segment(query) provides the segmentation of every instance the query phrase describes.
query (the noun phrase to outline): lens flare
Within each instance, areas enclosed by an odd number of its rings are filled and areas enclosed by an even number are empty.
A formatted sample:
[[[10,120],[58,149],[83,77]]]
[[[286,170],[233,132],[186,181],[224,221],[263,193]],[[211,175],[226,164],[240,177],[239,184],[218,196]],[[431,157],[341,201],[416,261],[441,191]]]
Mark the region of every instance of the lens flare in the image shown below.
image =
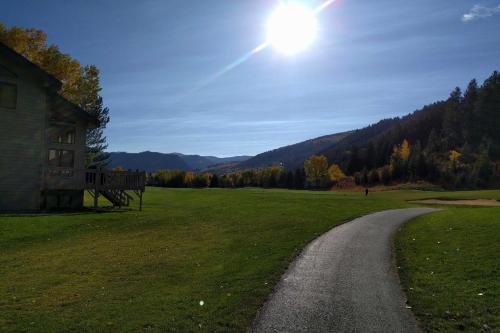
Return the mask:
[[[246,62],[255,55],[266,49],[270,46],[285,54],[290,55],[300,52],[307,48],[316,38],[318,27],[316,16],[332,4],[337,0],[327,0],[314,9],[310,9],[298,3],[281,3],[268,20],[267,29],[267,40],[263,43],[226,66],[207,79],[199,83],[193,90],[193,92],[198,90],[208,85],[220,77]]]
[[[280,4],[270,17],[267,27],[267,43],[271,45],[277,50],[285,54],[292,55],[304,50],[310,46],[316,37],[318,26],[314,11],[298,3],[289,3],[287,4]]]

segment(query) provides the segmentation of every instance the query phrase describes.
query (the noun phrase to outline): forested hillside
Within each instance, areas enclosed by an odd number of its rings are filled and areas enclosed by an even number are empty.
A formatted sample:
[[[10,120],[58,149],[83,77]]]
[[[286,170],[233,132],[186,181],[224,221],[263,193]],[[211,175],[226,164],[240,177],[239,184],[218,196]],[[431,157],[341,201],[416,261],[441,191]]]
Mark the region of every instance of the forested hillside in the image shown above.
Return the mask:
[[[305,160],[312,155],[317,153],[328,147],[330,147],[349,135],[352,132],[344,132],[320,137],[295,144],[283,147],[270,151],[259,154],[237,165],[237,169],[242,170],[256,168],[261,168],[271,166],[277,166],[281,165],[288,169],[292,169],[303,166],[304,159]]]
[[[332,147],[323,151],[329,162],[337,164],[350,175],[355,175],[358,181],[364,183],[372,183],[408,180],[426,180],[449,187],[460,187],[491,186],[498,181],[500,154],[500,74],[496,71],[480,86],[473,79],[463,93],[459,87],[453,90],[448,99],[431,104],[403,118],[384,120],[375,125],[356,131]]]

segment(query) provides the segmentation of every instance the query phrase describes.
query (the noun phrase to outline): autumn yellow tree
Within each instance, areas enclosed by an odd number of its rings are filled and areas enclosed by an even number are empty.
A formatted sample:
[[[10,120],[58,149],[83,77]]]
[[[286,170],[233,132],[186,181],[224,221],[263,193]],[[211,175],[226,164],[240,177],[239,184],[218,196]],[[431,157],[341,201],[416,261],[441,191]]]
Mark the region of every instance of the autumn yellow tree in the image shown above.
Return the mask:
[[[32,28],[26,29],[15,26],[8,28],[0,22],[0,41],[8,46],[62,81],[63,85],[60,93],[65,97],[73,102],[78,104],[84,97],[87,92],[82,90],[79,86],[83,83],[83,68],[77,60],[70,57],[70,55],[62,53],[56,45],[52,44],[48,45],[47,36],[42,30]]]
[[[395,145],[391,156],[390,163],[391,172],[394,179],[398,179],[406,176],[407,170],[408,162],[410,154],[410,145],[407,139],[404,139],[400,145]]]
[[[329,167],[328,172],[328,174],[331,182],[335,184],[336,183],[345,178],[346,178],[346,176],[339,166],[337,164],[333,164]]]
[[[115,171],[122,172],[126,170],[121,166],[117,166],[113,168],[112,171]]]
[[[308,159],[304,161],[304,169],[308,180],[312,183],[317,187],[319,187],[322,178],[327,174],[328,170],[328,163],[327,158],[323,155],[313,155]]]
[[[204,174],[203,172],[202,178],[203,178],[207,188],[208,187],[209,187],[211,182],[212,176],[210,173],[205,172]]]
[[[190,187],[192,186],[194,178],[194,173],[192,172],[186,172],[184,176],[184,182],[185,186]]]
[[[459,163],[459,158],[460,160],[461,155],[459,152],[455,150],[451,150],[449,154],[449,160],[453,169],[456,169]]]
[[[408,161],[410,153],[410,147],[409,143],[407,139],[404,139],[402,143],[399,148],[400,154],[403,161]]]

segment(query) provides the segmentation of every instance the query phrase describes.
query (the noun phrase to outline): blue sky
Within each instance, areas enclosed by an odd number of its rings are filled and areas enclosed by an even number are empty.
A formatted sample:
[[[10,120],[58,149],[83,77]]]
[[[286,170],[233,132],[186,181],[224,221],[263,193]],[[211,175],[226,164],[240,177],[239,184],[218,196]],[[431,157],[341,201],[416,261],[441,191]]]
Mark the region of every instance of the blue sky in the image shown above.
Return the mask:
[[[456,85],[464,87],[471,78],[484,79],[494,70],[500,70],[500,0],[473,1],[447,0],[402,1],[398,0],[339,0],[320,14],[318,38],[308,50],[292,57],[281,55],[270,47],[217,79],[202,85],[212,76],[263,42],[266,36],[266,20],[278,3],[274,0],[226,0],[192,1],[178,0],[110,1],[2,0],[0,20],[7,24],[41,28],[48,34],[50,41],[85,64],[95,64],[101,69],[104,102],[110,107],[112,120],[106,132],[110,151],[143,151],[176,152],[223,156],[258,153],[311,138],[361,127],[385,118],[407,114],[430,102],[445,98]],[[311,7],[322,2],[303,0]]]

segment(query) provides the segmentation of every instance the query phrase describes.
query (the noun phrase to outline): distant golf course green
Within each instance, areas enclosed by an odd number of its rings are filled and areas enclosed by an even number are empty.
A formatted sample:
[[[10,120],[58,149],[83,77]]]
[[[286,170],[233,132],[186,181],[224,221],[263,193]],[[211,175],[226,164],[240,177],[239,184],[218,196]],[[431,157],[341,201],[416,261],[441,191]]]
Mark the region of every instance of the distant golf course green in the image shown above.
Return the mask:
[[[287,266],[308,242],[336,225],[368,213],[387,209],[417,206],[406,201],[427,198],[465,199],[500,199],[500,191],[438,192],[403,191],[375,192],[364,198],[364,193],[344,192],[321,192],[253,189],[175,189],[147,188],[144,211],[131,210],[33,215],[0,215],[0,332],[193,332],[245,332]],[[398,235],[396,242],[402,280],[414,310],[428,332],[448,332],[458,328],[474,332],[483,329],[498,330],[500,297],[498,256],[500,240],[500,207],[486,208],[447,208],[443,211],[419,218],[405,226]]]

